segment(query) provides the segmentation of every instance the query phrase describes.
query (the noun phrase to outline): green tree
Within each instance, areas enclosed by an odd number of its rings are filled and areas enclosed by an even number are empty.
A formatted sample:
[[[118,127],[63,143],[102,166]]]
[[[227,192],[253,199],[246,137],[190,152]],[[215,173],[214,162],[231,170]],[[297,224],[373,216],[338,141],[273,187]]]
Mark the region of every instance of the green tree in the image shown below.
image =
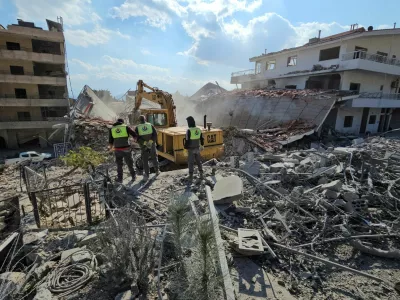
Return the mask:
[[[89,172],[98,166],[106,161],[106,156],[96,151],[89,147],[82,146],[76,150],[70,150],[67,155],[60,159],[66,163],[66,165],[74,167],[74,169],[80,168],[88,172]]]

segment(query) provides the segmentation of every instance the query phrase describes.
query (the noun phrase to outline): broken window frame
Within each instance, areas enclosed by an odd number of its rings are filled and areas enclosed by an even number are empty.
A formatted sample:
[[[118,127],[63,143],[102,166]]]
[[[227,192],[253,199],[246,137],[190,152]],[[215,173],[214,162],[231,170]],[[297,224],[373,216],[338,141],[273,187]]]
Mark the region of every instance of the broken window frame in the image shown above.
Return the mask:
[[[274,70],[276,67],[276,60],[270,60],[272,61],[268,61],[266,65],[266,70]]]
[[[319,61],[325,61],[334,59],[338,59],[340,56],[340,46],[335,46],[337,47],[333,47],[325,49],[321,49],[319,55]]]
[[[343,128],[351,128],[353,127],[354,117],[355,116],[346,116],[344,117]]]
[[[293,55],[295,56],[289,56],[287,60],[287,65],[288,67],[292,66],[296,66],[297,64],[297,55]]]
[[[6,44],[7,50],[16,51],[21,50],[21,48],[20,43],[12,42],[6,42]]]
[[[256,62],[255,73],[256,74],[260,74],[261,72],[261,63],[260,62]]]

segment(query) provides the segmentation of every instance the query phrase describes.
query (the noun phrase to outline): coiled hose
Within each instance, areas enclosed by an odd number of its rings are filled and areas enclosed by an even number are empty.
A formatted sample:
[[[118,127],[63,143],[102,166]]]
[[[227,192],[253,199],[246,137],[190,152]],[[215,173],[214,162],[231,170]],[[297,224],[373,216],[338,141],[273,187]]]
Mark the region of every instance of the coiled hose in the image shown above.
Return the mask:
[[[95,273],[94,271],[97,267],[97,260],[95,255],[91,251],[86,249],[83,249],[73,253],[60,262],[59,266],[51,273],[48,279],[49,283],[49,290],[53,293],[58,295],[58,297],[63,297],[72,293],[80,289],[88,283],[92,278]],[[90,266],[82,263],[76,263],[69,265],[69,261],[70,256],[74,255],[81,252],[86,252],[91,254],[92,258],[90,262]]]

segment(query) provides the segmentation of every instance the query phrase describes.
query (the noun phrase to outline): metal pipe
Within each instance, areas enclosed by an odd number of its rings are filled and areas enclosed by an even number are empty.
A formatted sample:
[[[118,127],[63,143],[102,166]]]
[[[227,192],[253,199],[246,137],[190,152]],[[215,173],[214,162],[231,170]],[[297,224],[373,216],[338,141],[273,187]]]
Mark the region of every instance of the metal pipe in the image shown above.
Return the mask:
[[[204,129],[208,128],[206,127],[207,123],[207,115],[204,115],[204,126],[203,124]]]

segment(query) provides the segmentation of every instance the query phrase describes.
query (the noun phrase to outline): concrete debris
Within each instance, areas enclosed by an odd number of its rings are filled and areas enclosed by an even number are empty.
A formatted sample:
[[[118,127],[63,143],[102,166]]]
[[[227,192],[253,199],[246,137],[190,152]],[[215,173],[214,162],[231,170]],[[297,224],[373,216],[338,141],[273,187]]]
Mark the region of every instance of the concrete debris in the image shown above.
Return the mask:
[[[36,293],[35,298],[34,296],[33,300],[52,300],[53,298],[52,293],[46,288],[40,288]]]
[[[340,180],[337,180],[330,182],[321,186],[321,189],[324,190],[328,190],[333,191],[340,192],[341,186],[342,186],[342,182]]]
[[[10,295],[16,292],[20,289],[21,289],[26,279],[26,274],[21,272],[6,272],[1,274],[0,275],[0,286],[2,287],[1,291],[1,295]]]
[[[258,255],[264,252],[264,250],[260,234],[257,230],[253,230],[240,228],[238,230],[238,242],[239,242],[237,251],[242,254],[250,256],[251,255]]]
[[[217,182],[214,187],[213,195],[214,204],[224,204],[231,203],[234,201],[242,198],[243,187],[243,183],[241,178],[237,176],[230,176],[222,179]]]

